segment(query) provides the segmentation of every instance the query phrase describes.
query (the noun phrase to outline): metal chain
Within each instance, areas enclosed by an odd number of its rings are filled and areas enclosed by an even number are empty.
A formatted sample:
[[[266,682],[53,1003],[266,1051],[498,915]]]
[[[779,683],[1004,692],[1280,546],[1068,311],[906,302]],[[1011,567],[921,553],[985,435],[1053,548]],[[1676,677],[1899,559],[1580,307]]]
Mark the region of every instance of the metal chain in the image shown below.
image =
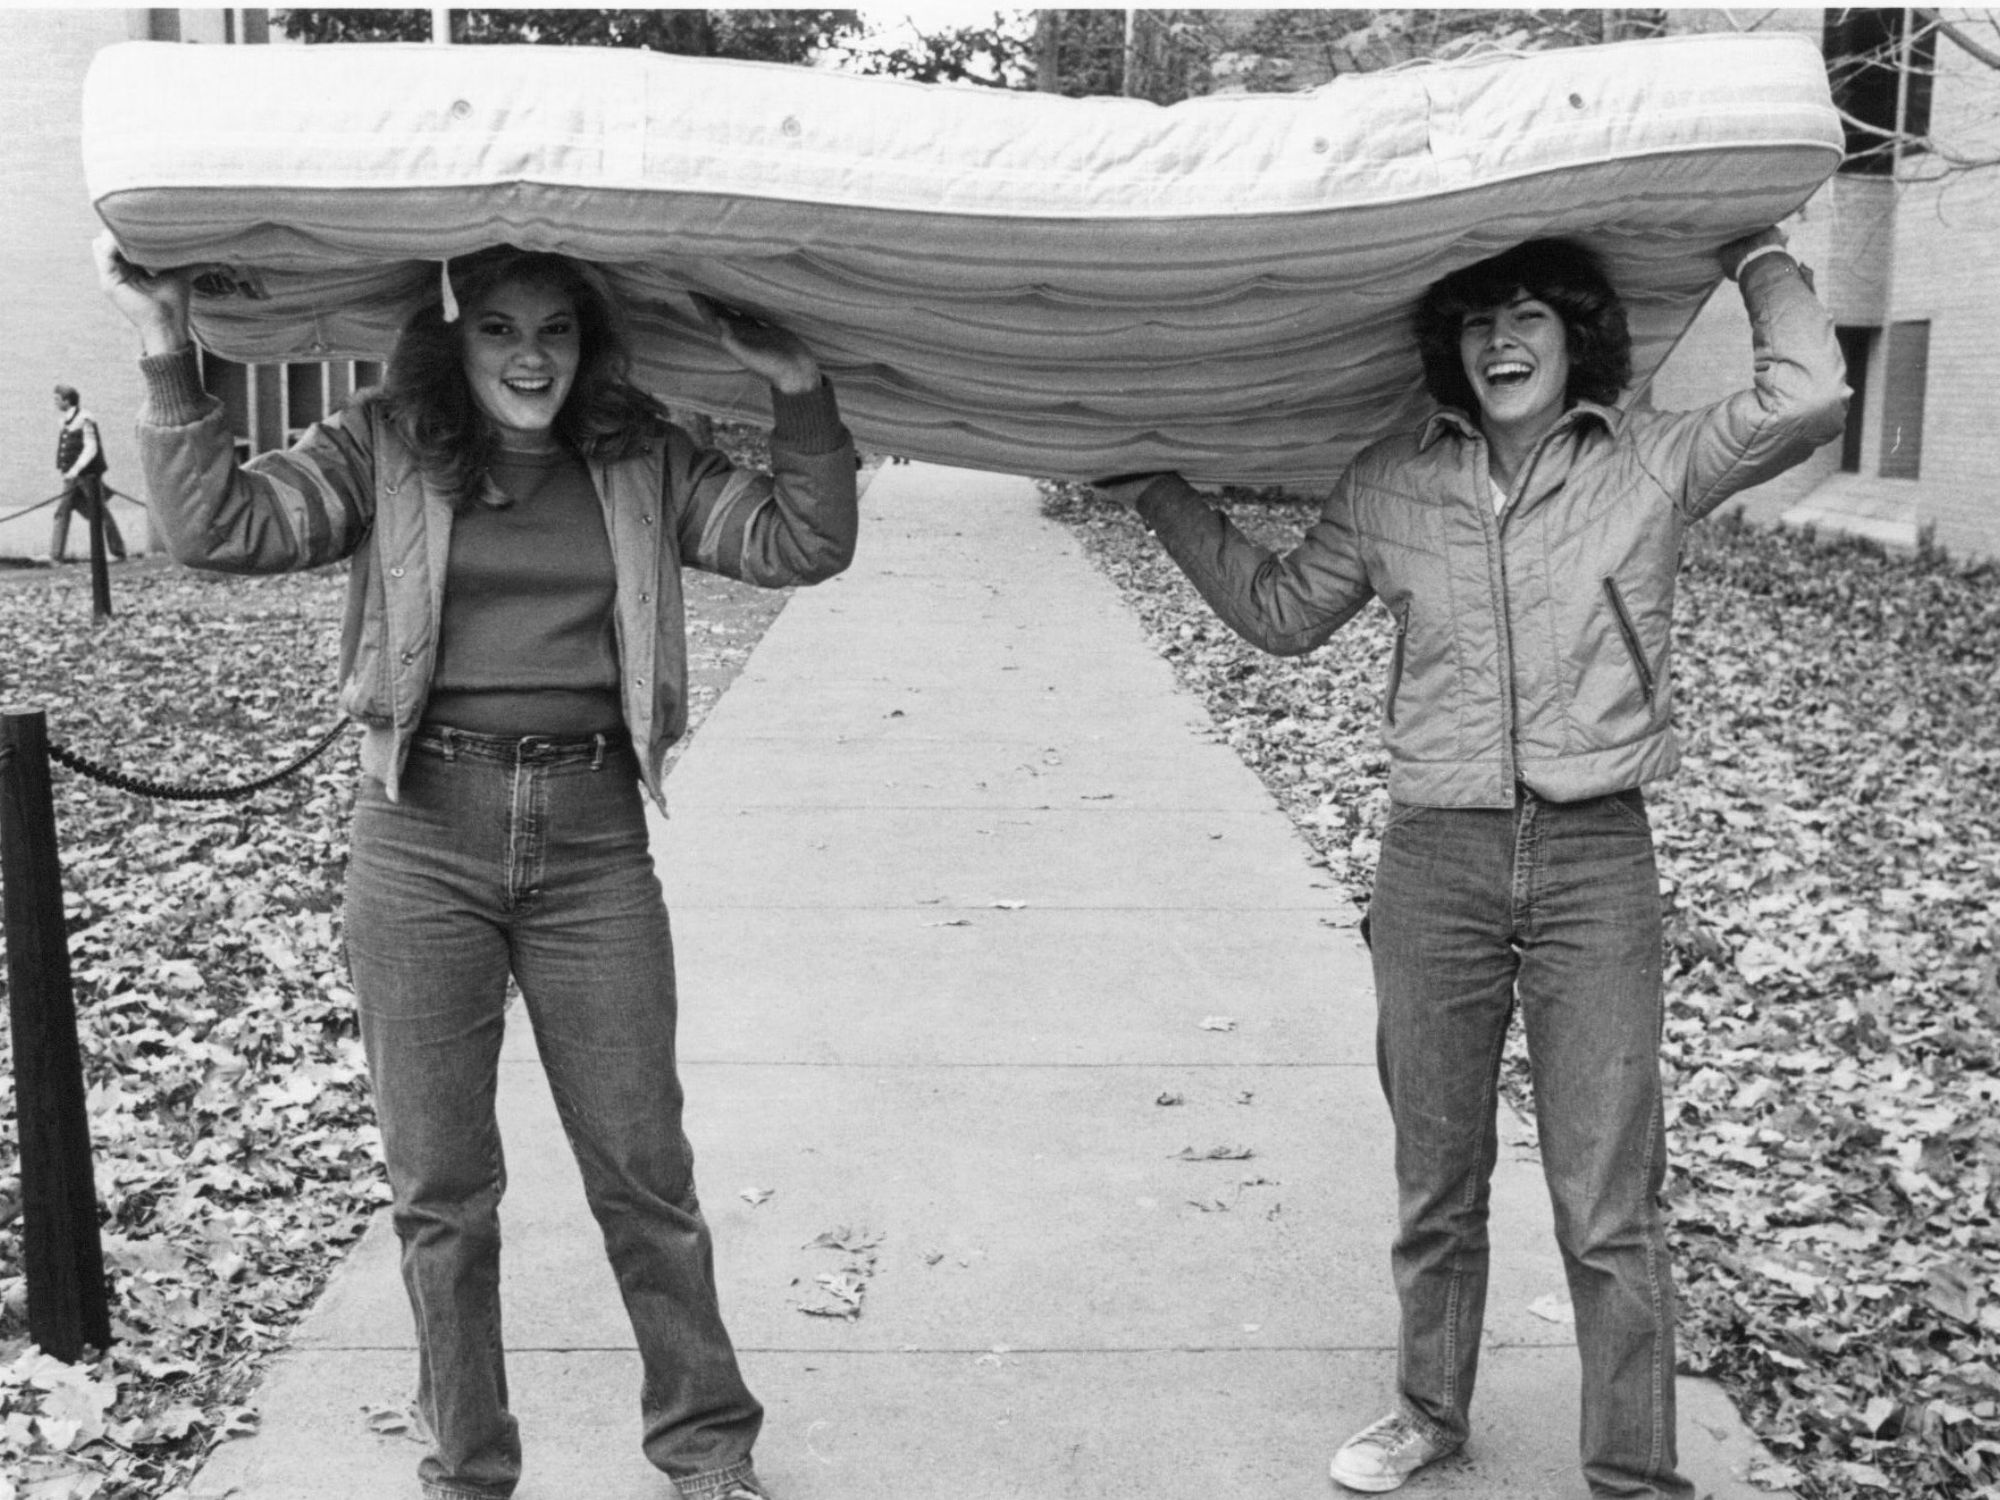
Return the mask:
[[[90,779],[115,788],[159,800],[180,801],[227,801],[247,797],[290,777],[324,753],[351,721],[343,717],[304,753],[283,768],[251,782],[230,786],[202,786],[159,782],[133,776],[97,763],[53,741],[47,747],[51,758]]]
[[[61,500],[68,491],[65,489],[43,500],[0,515],[0,522],[12,521],[54,504]],[[146,502],[107,485],[104,488],[106,498],[120,498],[146,509]]]

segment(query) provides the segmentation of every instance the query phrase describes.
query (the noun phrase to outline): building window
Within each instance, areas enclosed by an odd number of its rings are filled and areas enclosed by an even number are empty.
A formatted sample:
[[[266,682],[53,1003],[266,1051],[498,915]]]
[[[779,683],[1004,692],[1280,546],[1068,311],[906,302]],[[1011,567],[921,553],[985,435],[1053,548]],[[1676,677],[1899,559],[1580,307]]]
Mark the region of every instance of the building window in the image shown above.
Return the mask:
[[[1842,171],[1872,175],[1888,175],[1897,157],[1925,150],[1930,123],[1932,84],[1935,67],[1936,33],[1934,26],[1919,21],[1914,30],[1905,30],[1912,12],[1883,8],[1844,8],[1827,10],[1822,42],[1833,98],[1842,115],[1847,145]],[[1897,107],[1905,65],[1908,75],[1900,140],[1897,125]]]
[[[1919,479],[1921,458],[1930,322],[1926,320],[1893,323],[1890,327],[1884,362],[1881,403],[1883,418],[1880,474],[1886,478]]]
[[[1840,468],[1843,473],[1861,472],[1865,430],[1867,377],[1877,329],[1866,327],[1841,326],[1835,330],[1846,367],[1846,382],[1851,389],[1842,441]]]
[[[354,391],[379,382],[382,368],[379,362],[362,360],[261,365],[244,365],[201,350],[199,356],[203,387],[221,401],[240,459],[291,444],[312,424],[338,409]]]
[[[287,444],[296,440],[307,426],[322,419],[327,414],[329,365],[317,364],[289,364],[283,367],[285,383],[285,427]]]

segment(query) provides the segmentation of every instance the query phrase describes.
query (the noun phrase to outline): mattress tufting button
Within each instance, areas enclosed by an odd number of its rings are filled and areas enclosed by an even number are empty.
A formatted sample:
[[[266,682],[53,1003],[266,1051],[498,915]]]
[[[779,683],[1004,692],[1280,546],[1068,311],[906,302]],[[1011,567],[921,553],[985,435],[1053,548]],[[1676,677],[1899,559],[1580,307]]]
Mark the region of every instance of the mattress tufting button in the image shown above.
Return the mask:
[[[796,138],[802,133],[802,127],[798,119],[794,116],[786,116],[781,125],[781,131],[787,138]]]
[[[1568,96],[1568,103],[1572,108],[1580,110],[1585,107],[1585,100],[1579,93],[1573,93]]]
[[[453,117],[461,120],[470,116],[474,110],[469,101],[460,98],[451,105],[450,112]]]
[[[1313,139],[1312,149],[1315,153],[1324,154],[1330,150],[1330,141],[1324,136]]]

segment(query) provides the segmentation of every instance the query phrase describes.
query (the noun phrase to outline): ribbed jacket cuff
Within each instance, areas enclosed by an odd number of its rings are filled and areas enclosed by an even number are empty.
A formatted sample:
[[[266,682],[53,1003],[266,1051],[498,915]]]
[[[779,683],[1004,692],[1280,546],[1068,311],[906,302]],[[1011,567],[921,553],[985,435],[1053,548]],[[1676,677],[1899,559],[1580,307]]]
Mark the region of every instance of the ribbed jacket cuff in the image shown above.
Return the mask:
[[[1796,275],[1811,285],[1811,273],[1787,249],[1772,246],[1772,253],[1754,252],[1738,268],[1737,278],[1738,286],[1748,288],[1755,280],[1780,281]]]
[[[1785,245],[1767,244],[1752,249],[1738,262],[1734,279],[1741,281],[1754,262],[1761,258],[1777,255],[1782,255],[1790,259],[1795,259]]]
[[[799,395],[790,395],[772,388],[773,425],[772,440],[800,453],[827,453],[846,446],[850,438],[840,418],[831,384],[823,378],[817,391]]]
[[[196,349],[191,345],[168,354],[140,357],[140,367],[147,391],[141,418],[149,424],[161,427],[190,426],[205,414],[209,398],[202,385]]]

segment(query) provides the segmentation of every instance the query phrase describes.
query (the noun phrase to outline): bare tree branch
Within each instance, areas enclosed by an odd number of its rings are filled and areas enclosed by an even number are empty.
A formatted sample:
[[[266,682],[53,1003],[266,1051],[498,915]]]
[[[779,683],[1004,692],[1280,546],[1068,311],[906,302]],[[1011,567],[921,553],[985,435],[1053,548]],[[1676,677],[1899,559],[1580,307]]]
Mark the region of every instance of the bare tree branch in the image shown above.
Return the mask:
[[[2000,71],[2000,53],[1976,41],[1955,23],[1945,19],[1936,10],[1916,7],[1914,14],[1974,58],[1989,67]]]

